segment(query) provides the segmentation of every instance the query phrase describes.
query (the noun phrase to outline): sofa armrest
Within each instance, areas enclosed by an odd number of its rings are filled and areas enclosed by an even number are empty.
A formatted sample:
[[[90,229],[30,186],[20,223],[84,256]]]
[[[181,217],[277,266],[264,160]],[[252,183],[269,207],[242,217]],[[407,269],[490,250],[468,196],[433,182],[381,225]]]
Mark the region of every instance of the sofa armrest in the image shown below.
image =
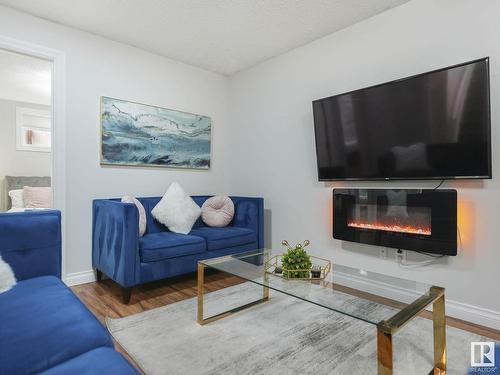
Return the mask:
[[[129,287],[137,284],[139,280],[139,274],[140,270],[139,263],[138,240],[139,236],[138,221],[138,210],[134,204],[122,203],[116,200],[111,200],[101,199],[93,201],[92,251],[93,266],[103,272],[123,287]]]
[[[51,275],[61,278],[61,215],[59,211],[51,210],[31,211],[11,213],[0,213],[0,253],[4,261],[12,267],[17,280],[22,280],[40,276]]]
[[[247,228],[254,230],[257,234],[258,240],[258,248],[260,249],[264,247],[264,202],[263,198],[231,197],[235,205],[235,211],[233,223],[233,226]]]

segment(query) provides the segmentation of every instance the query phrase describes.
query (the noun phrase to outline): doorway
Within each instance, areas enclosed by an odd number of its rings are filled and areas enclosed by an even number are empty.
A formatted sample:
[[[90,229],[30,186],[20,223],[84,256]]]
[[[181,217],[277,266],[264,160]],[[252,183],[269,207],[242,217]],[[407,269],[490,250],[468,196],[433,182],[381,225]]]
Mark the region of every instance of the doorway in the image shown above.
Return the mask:
[[[50,61],[6,50],[0,48],[0,191],[0,212],[19,212],[28,209],[53,209],[52,188],[52,75],[53,63]]]
[[[52,195],[52,207],[61,211],[62,215],[61,223],[62,229],[62,280],[66,281],[66,252],[65,239],[66,227],[65,223],[66,213],[65,191],[66,181],[66,149],[65,145],[66,139],[65,131],[66,107],[65,96],[66,92],[65,81],[65,53],[55,49],[49,48],[8,37],[0,36],[0,51],[15,53],[29,57],[43,60],[51,64],[51,101],[50,105],[51,113],[50,142],[51,158],[50,188]],[[47,136],[42,144],[47,145]]]

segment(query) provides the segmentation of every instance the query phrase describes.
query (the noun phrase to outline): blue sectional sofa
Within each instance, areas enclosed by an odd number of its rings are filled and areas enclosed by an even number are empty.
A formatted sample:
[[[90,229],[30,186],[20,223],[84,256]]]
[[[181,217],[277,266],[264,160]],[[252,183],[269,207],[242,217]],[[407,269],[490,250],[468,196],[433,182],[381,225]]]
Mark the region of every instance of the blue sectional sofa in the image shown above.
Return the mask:
[[[233,221],[225,228],[212,228],[205,225],[199,218],[188,235],[171,232],[153,218],[151,211],[162,197],[138,198],[145,208],[147,217],[147,228],[144,237],[138,237],[138,210],[134,204],[123,203],[118,199],[101,199],[93,201],[93,265],[96,270],[98,281],[103,273],[123,287],[123,302],[128,304],[132,287],[143,283],[175,276],[195,271],[199,260],[243,252],[258,249],[264,247],[263,220],[263,198],[230,197],[235,205],[235,213]],[[200,206],[211,196],[193,196],[192,198]]]
[[[19,283],[10,290],[0,294],[0,374],[39,374],[51,375],[74,374],[139,374],[122,355],[114,350],[111,337],[102,325],[61,280],[61,236],[60,213],[56,211],[31,212],[0,214],[0,253],[5,262],[11,266]]]

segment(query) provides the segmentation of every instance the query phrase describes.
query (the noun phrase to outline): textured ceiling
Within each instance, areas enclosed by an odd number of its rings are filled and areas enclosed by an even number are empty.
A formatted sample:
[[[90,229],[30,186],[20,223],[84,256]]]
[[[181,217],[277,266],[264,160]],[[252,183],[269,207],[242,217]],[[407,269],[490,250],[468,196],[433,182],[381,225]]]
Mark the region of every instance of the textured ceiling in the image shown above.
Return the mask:
[[[408,1],[402,0],[139,0],[0,0],[0,4],[55,22],[96,34],[196,66],[227,75],[232,74],[353,24]]]
[[[51,77],[52,63],[44,60],[15,53],[8,52],[0,49],[0,99],[17,101],[48,105],[51,105]]]

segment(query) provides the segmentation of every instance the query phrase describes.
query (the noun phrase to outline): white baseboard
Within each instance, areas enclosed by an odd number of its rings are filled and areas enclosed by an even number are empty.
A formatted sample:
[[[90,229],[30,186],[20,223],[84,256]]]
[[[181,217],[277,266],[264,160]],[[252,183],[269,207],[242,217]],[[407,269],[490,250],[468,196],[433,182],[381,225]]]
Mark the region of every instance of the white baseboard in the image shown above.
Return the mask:
[[[74,286],[76,285],[88,283],[96,281],[95,274],[93,270],[87,270],[89,271],[84,271],[80,272],[72,273],[67,274],[64,280],[67,286]]]
[[[495,329],[500,329],[500,312],[484,308],[471,305],[456,301],[450,300],[446,300],[446,314],[453,317],[488,327]]]
[[[354,275],[336,272],[335,277],[335,281],[343,285],[347,286],[384,297],[408,303],[412,301],[418,296],[417,292],[408,288],[397,287],[377,280],[368,279]],[[500,312],[456,301],[446,298],[446,315],[452,317],[491,328],[496,329],[500,329]],[[430,305],[427,310],[431,310]]]

